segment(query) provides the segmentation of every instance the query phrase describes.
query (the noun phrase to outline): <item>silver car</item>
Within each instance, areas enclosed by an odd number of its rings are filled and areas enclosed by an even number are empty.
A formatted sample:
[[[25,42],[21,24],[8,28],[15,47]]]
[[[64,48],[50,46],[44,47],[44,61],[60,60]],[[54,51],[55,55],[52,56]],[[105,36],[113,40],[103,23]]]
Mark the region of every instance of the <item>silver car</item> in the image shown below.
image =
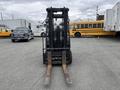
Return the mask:
[[[11,35],[11,41],[13,42],[21,40],[25,40],[28,41],[32,39],[34,39],[34,35],[31,29],[29,29],[25,27],[18,27],[14,30],[13,31]]]

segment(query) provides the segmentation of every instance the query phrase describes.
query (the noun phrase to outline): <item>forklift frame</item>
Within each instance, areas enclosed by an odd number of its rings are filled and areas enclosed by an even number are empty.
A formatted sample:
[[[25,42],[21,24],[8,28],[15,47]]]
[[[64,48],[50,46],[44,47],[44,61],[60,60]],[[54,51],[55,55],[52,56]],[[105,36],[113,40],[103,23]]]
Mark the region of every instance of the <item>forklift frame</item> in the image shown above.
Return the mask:
[[[62,64],[62,51],[66,51],[66,64],[71,64],[72,62],[72,54],[70,48],[70,41],[69,26],[69,22],[68,13],[69,9],[64,7],[65,8],[54,8],[50,7],[52,8],[47,8],[46,11],[47,11],[46,26],[46,36],[42,39],[43,45],[43,62],[44,64],[48,64],[48,59],[47,55],[50,50],[52,57],[52,64],[56,65],[61,64]],[[62,29],[59,28],[55,29],[54,26],[54,19],[62,19],[63,22],[61,23]],[[61,12],[61,14],[56,14],[59,12]],[[59,24],[58,28],[60,26]],[[56,37],[56,41],[55,39]],[[60,34],[61,33],[63,34]]]

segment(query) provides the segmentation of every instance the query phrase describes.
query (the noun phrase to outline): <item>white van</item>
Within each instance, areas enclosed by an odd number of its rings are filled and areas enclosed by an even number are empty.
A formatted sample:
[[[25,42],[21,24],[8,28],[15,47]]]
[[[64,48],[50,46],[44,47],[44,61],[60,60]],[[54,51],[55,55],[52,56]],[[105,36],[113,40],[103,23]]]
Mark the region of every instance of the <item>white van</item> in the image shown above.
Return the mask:
[[[37,26],[37,28],[32,32],[34,32],[34,36],[41,36],[45,35],[46,31],[45,27],[43,26]]]

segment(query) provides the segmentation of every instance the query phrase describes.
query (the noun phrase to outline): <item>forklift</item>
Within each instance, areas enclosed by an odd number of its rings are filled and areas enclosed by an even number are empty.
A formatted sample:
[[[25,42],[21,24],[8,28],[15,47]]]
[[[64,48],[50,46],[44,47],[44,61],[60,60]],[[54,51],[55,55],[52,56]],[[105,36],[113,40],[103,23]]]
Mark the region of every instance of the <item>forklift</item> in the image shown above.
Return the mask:
[[[43,65],[44,63],[47,67],[45,79],[45,83],[44,83],[47,87],[50,84],[51,78],[52,67],[57,65],[62,66],[62,68],[65,78],[66,83],[68,84],[72,84],[67,66],[72,63],[72,55],[70,47],[70,41],[69,26],[69,22],[68,13],[69,9],[64,7],[65,8],[53,8],[51,7],[46,9],[47,13],[47,17],[45,21],[46,30],[46,34],[45,35],[42,39],[43,47]]]

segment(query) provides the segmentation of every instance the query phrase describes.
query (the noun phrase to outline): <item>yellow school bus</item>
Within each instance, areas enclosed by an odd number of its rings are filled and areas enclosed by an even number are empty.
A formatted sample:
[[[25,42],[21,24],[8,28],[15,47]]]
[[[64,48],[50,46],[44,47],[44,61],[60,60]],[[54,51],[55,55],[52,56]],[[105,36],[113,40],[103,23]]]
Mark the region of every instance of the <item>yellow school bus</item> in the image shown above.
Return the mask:
[[[11,29],[9,29],[3,25],[0,25],[0,37],[7,37],[11,36]]]
[[[115,36],[116,33],[114,32],[110,32],[106,31],[108,32],[104,31],[103,26],[104,28],[104,20],[100,20],[98,21],[86,21],[82,22],[84,21],[80,22],[72,22],[69,24],[70,32],[70,36],[73,37],[90,36]]]

